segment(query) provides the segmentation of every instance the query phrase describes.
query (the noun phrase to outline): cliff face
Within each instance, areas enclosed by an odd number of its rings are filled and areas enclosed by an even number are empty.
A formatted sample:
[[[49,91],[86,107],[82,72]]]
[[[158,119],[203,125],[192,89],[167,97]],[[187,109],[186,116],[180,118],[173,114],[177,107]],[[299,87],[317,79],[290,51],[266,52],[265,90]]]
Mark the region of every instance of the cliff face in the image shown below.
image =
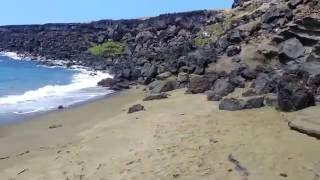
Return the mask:
[[[104,69],[121,61],[123,66],[131,64],[138,61],[143,64],[143,61],[166,61],[175,60],[182,55],[195,49],[192,45],[192,39],[207,25],[215,23],[219,21],[218,12],[212,11],[196,11],[192,12],[173,14],[168,14],[142,20],[137,19],[131,20],[104,20],[90,23],[76,24],[55,24],[37,25],[15,26],[6,26],[0,27],[0,49],[4,51],[15,51],[23,54],[26,53],[33,56],[39,56],[51,59],[57,59],[78,61],[81,64],[92,66],[99,69]],[[116,57],[105,55],[102,57],[92,55],[87,51],[94,44],[101,44],[109,40],[122,43],[125,47],[125,52]],[[130,62],[129,64],[124,62]]]

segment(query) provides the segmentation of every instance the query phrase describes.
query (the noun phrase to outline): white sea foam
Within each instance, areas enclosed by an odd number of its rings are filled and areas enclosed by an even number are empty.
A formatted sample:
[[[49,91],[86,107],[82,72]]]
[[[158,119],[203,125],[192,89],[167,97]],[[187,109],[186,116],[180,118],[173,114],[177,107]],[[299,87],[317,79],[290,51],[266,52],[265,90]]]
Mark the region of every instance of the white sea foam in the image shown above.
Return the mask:
[[[34,90],[28,91],[23,94],[19,95],[12,95],[5,97],[0,98],[0,105],[10,105],[19,103],[23,102],[27,102],[38,101],[44,98],[60,96],[64,96],[65,94],[75,92],[83,89],[95,87],[99,81],[105,78],[109,78],[113,77],[111,75],[107,73],[97,72],[92,72],[84,70],[81,70],[81,72],[74,75],[73,79],[71,84],[67,85],[48,85],[44,87]]]
[[[48,85],[44,87],[34,90],[28,91],[20,95],[12,95],[5,97],[0,97],[0,123],[6,119],[2,119],[3,115],[7,118],[11,114],[22,117],[28,114],[32,114],[40,112],[43,112],[55,109],[62,104],[65,108],[66,107],[106,95],[112,93],[113,91],[108,89],[96,86],[101,79],[113,77],[107,73],[99,72],[94,72],[85,70],[81,70],[80,72],[75,74],[71,83],[67,85]]]
[[[0,56],[6,56],[12,59],[16,60],[20,60],[23,58],[16,53],[14,52],[0,52]]]

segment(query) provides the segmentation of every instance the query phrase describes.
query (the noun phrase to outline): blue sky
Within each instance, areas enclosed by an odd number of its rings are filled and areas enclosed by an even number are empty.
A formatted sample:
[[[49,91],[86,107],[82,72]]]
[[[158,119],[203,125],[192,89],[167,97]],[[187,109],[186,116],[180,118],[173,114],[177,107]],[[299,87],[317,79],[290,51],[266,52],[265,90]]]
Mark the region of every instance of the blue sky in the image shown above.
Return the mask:
[[[0,15],[0,25],[21,24],[37,24],[57,22],[86,22],[103,19],[115,19],[134,18],[158,15],[164,13],[181,12],[186,11],[204,9],[217,9],[230,8],[233,0],[0,0],[1,4]]]

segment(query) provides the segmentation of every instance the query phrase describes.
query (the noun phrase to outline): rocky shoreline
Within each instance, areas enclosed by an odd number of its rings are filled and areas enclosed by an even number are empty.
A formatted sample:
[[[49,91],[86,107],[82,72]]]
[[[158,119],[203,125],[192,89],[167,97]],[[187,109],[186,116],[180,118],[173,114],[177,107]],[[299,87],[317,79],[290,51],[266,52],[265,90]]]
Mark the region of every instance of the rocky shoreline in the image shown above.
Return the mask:
[[[115,90],[128,89],[132,83],[144,84],[149,95],[155,96],[179,88],[188,88],[187,93],[195,94],[206,93],[208,101],[221,101],[219,109],[233,111],[246,109],[259,108],[265,106],[275,106],[279,111],[289,112],[301,110],[308,107],[317,105],[320,101],[320,3],[316,0],[236,0],[233,5],[233,9],[221,11],[197,11],[184,13],[168,14],[146,19],[124,20],[104,20],[90,23],[76,24],[54,24],[22,26],[0,26],[0,51],[10,51],[53,59],[61,59],[67,61],[70,66],[75,64],[90,67],[97,70],[108,70],[114,74],[114,79],[108,79],[101,81],[99,85],[109,87]],[[232,93],[239,88],[245,90],[240,96],[232,97]]]

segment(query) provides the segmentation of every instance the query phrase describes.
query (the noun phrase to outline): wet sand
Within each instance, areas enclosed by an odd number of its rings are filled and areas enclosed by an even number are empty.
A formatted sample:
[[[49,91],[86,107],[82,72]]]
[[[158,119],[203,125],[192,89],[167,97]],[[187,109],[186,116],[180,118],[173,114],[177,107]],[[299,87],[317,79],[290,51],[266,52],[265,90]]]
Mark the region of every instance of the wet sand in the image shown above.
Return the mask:
[[[320,180],[320,140],[299,133],[288,128],[287,120],[292,114],[280,113],[269,107],[253,110],[234,112],[218,111],[218,103],[207,101],[205,95],[185,95],[183,90],[174,91],[168,99],[145,102],[140,101],[144,95],[141,88],[121,92],[111,97],[74,108],[52,113],[32,120],[0,128],[0,180],[23,180],[111,180],[124,179],[169,180],[173,179],[198,180],[204,179],[213,180],[217,179],[226,180],[230,179],[277,180],[285,179],[296,180]],[[127,114],[128,107],[138,103],[144,104],[146,111],[131,114]]]

